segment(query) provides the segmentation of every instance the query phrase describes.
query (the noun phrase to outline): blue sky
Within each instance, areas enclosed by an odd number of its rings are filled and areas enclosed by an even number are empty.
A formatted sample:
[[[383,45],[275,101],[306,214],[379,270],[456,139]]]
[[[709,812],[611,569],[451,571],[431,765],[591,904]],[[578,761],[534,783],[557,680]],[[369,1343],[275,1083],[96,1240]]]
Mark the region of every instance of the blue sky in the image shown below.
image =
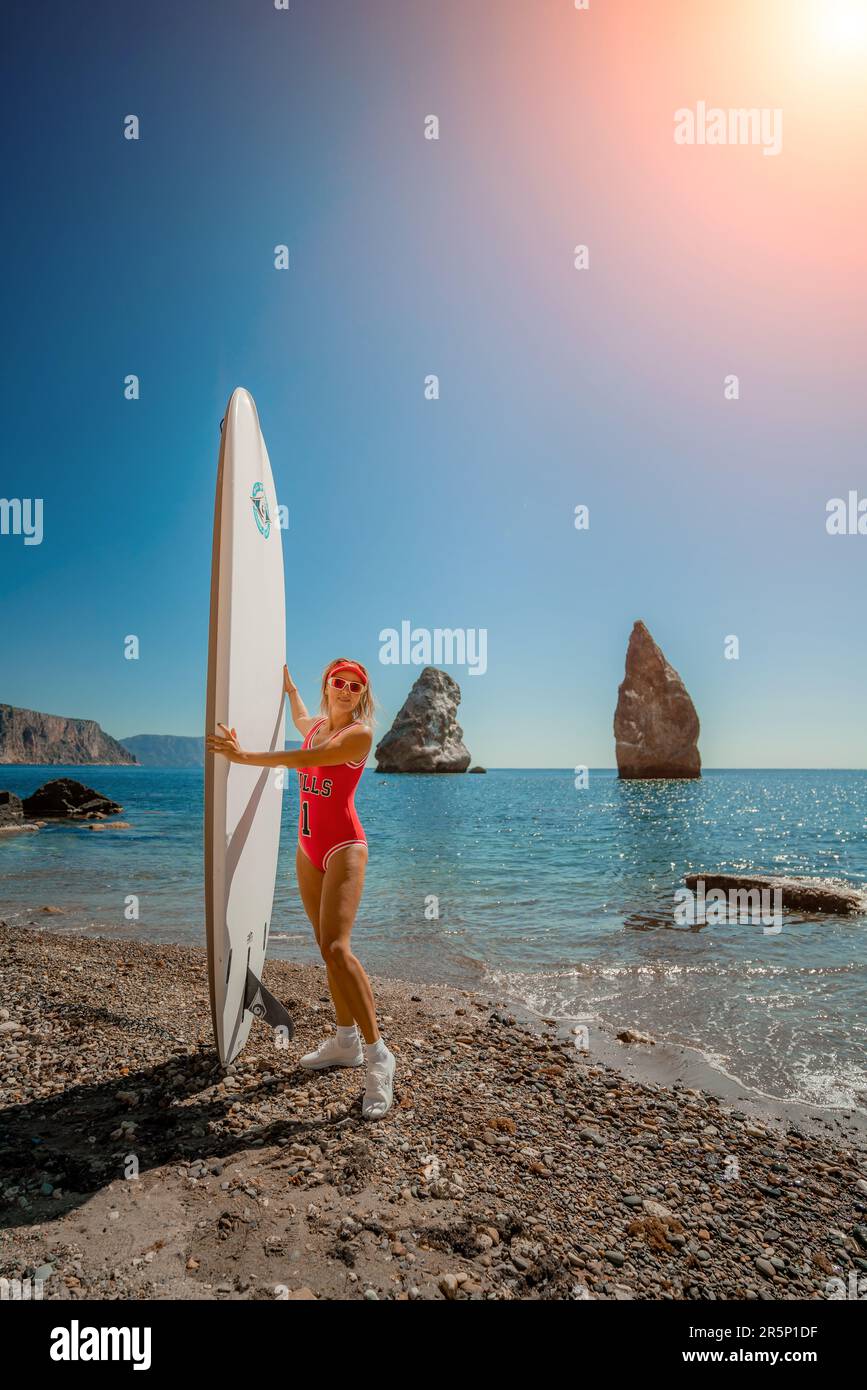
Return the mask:
[[[114,736],[202,731],[212,511],[220,420],[231,389],[242,384],[255,396],[289,530],[285,535],[289,666],[311,704],[326,660],[347,653],[372,666],[385,730],[419,671],[378,665],[379,631],[401,625],[488,629],[488,672],[479,678],[453,667],[463,693],[460,717],[473,759],[491,766],[612,765],[612,717],[631,623],[641,617],[685,680],[701,717],[707,766],[865,766],[867,536],[829,537],[823,527],[827,498],[867,489],[863,257],[838,279],[811,286],[852,215],[854,170],[841,158],[818,211],[806,147],[785,150],[778,160],[679,166],[669,132],[649,159],[625,113],[607,109],[601,73],[620,79],[614,26],[623,4],[579,33],[564,5],[507,3],[317,3],[277,12],[265,4],[155,3],[139,10],[98,2],[81,9],[12,7],[8,126],[4,135],[7,365],[1,384],[5,442],[0,496],[44,498],[44,542],[0,535],[0,701],[99,721]],[[778,217],[815,247],[815,271],[779,241]],[[591,242],[591,271],[583,279],[570,265],[575,241]],[[721,380],[737,369],[743,398],[725,403]],[[428,112],[441,115],[440,141],[422,139]],[[141,400],[123,400],[126,373],[141,377]],[[140,116],[141,140],[122,139],[123,117]],[[575,504],[590,505],[590,531],[574,530]],[[275,244],[290,246],[290,270],[273,270]],[[124,661],[124,636],[140,637],[141,660]],[[441,399],[424,400],[424,377],[439,374]],[[740,637],[740,661],[723,660],[727,635]],[[703,218],[716,195],[711,245]]]

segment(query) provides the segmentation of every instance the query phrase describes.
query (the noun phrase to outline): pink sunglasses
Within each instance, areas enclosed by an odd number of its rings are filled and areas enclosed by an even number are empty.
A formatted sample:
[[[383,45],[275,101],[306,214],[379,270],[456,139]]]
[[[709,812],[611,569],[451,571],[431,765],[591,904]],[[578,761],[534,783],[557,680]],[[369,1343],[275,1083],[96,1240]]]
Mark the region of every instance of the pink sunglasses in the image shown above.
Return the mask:
[[[341,690],[347,686],[351,693],[356,694],[360,693],[364,687],[362,682],[347,680],[343,677],[329,677],[329,682],[334,689]]]

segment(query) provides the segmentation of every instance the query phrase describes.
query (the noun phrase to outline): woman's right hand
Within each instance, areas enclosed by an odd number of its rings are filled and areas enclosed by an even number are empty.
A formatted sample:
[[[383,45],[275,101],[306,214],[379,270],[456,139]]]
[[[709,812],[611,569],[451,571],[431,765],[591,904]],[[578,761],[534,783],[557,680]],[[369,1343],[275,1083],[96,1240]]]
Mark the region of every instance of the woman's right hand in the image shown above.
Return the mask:
[[[294,693],[297,689],[289,673],[286,665],[284,663],[283,670],[283,686],[285,694],[290,695]]]
[[[237,738],[236,730],[218,722],[218,728],[222,731],[222,735],[207,735],[206,740],[207,751],[225,756],[231,762],[240,762],[244,760],[244,750],[242,750]]]

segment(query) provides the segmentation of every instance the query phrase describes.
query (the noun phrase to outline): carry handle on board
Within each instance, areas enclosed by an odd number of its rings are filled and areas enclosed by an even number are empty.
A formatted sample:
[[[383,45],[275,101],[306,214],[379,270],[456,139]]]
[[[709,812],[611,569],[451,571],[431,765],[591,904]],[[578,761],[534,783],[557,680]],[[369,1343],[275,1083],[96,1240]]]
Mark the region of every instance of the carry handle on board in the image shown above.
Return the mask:
[[[273,1028],[285,1028],[288,1039],[294,1036],[294,1023],[284,1005],[274,997],[248,967],[247,971],[244,1007],[256,1017],[265,1021]]]

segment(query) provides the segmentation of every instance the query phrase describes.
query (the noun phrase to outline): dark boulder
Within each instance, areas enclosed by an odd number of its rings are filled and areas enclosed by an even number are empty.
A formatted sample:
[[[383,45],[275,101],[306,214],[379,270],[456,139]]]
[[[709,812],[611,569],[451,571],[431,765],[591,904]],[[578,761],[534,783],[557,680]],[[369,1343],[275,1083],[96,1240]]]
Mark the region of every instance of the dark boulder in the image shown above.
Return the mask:
[[[20,823],[23,818],[23,810],[21,798],[9,791],[0,791],[0,826]]]
[[[79,820],[96,819],[121,813],[122,806],[76,780],[65,778],[51,780],[22,801],[24,815],[30,818],[51,819],[74,819]]]

